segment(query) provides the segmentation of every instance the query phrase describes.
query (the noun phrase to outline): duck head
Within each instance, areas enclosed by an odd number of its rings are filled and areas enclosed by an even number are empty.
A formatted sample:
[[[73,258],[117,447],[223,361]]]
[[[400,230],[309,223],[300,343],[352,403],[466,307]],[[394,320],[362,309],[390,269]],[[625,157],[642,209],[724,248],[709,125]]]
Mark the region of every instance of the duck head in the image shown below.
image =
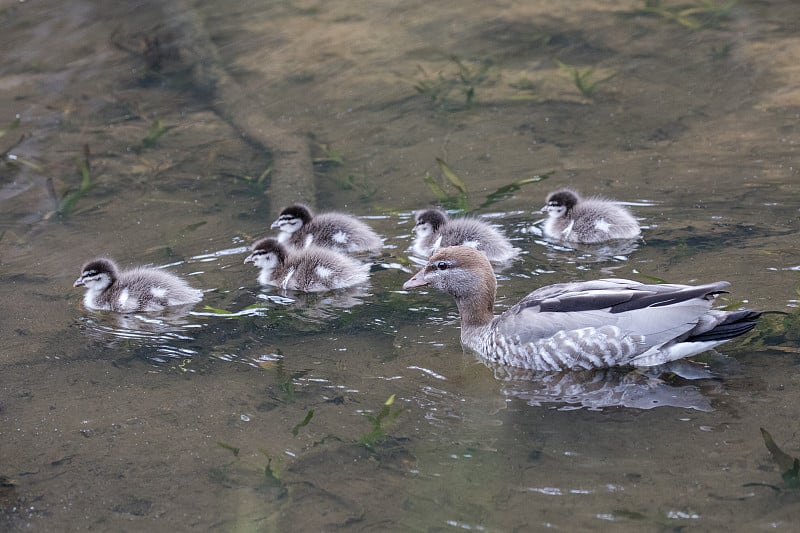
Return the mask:
[[[425,266],[403,285],[404,290],[428,285],[447,293],[454,297],[461,313],[462,323],[480,325],[491,321],[496,290],[496,281],[492,267],[485,254],[472,247],[466,246],[443,247],[432,255]]]
[[[105,258],[99,258],[86,263],[81,270],[81,274],[76,280],[73,285],[75,287],[83,286],[90,290],[99,291],[103,291],[117,280],[119,271],[117,266],[111,259]]]
[[[284,263],[287,256],[286,248],[274,238],[264,238],[257,241],[252,245],[250,254],[244,259],[244,263],[252,263],[257,267],[263,270],[274,270]]]
[[[313,216],[309,208],[301,204],[297,204],[284,208],[277,219],[271,225],[271,229],[278,229],[283,232],[291,234],[299,230],[304,225],[310,222]]]
[[[417,236],[423,238],[438,232],[443,225],[447,222],[447,215],[442,211],[433,209],[417,212],[415,225],[412,230]]]
[[[550,193],[547,198],[545,205],[541,211],[548,214],[549,217],[556,218],[567,216],[574,206],[579,202],[580,198],[577,192],[567,189],[563,189]]]

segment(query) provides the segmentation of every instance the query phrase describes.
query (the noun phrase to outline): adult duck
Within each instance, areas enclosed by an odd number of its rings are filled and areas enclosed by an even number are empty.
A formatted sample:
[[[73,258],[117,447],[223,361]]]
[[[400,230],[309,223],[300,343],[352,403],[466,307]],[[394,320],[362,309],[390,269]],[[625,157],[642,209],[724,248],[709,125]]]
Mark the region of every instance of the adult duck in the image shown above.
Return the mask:
[[[752,329],[761,313],[752,311],[724,311],[711,309],[712,302],[730,284],[723,281],[695,286],[668,284],[646,284],[624,279],[604,279],[582,282],[559,283],[535,290],[499,316],[492,314],[497,285],[491,265],[484,255],[471,247],[458,246],[439,249],[423,268],[403,285],[404,290],[429,285],[454,296],[461,318],[461,343],[495,363],[537,371],[607,368],[617,366],[653,366],[688,357],[710,349]]]

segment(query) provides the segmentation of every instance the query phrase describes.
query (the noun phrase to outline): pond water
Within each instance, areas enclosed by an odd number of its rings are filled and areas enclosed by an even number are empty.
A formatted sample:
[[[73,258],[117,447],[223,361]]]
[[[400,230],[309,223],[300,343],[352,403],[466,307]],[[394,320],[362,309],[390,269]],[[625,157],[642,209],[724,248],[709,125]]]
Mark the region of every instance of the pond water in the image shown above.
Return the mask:
[[[796,329],[799,214],[800,16],[794,0],[563,2],[366,1],[116,2],[0,1],[2,56],[0,93],[0,530],[434,531],[621,530],[795,530],[800,513],[797,472],[784,478],[761,436],[762,427],[791,458],[799,455],[800,345]],[[498,310],[507,307],[538,286],[562,281],[614,276],[685,283],[729,280],[733,287],[720,304],[790,313],[787,330],[772,331],[785,317],[771,314],[757,334],[697,357],[714,375],[699,379],[631,375],[624,370],[534,377],[484,364],[460,347],[457,310],[450,297],[431,291],[407,293],[400,288],[417,266],[408,259],[414,209],[438,204],[488,218],[504,228],[524,254],[499,275]],[[247,244],[268,231],[281,206],[296,200],[359,215],[387,239],[367,286],[350,292],[306,296],[259,289],[253,267],[241,264]],[[85,260],[106,253],[126,265],[164,265],[206,292],[189,315],[143,316],[88,312],[72,284]],[[626,202],[642,222],[644,239],[626,249],[566,249],[541,239],[539,210],[548,192],[563,185]],[[464,194],[446,177],[437,159],[464,182]]]

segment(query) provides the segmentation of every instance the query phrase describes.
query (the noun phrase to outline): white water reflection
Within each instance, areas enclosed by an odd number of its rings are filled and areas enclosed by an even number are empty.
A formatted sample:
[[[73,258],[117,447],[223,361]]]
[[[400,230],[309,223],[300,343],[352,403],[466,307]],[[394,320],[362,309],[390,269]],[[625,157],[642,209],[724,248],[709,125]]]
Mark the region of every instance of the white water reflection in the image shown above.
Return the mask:
[[[115,348],[124,345],[127,349],[143,350],[146,358],[152,362],[163,363],[173,359],[197,357],[200,353],[194,344],[196,340],[195,335],[206,324],[192,320],[190,314],[191,306],[178,308],[172,308],[166,313],[157,315],[140,313],[135,314],[99,313],[85,316],[80,319],[81,328],[87,336],[96,340],[108,348]]]
[[[722,391],[722,384],[712,379],[712,375],[701,366],[692,375],[687,368],[658,367],[642,370],[611,369],[591,371],[568,371],[557,373],[536,373],[504,367],[491,367],[496,378],[503,382],[502,394],[522,400],[533,406],[551,406],[560,410],[569,410],[583,408],[598,410],[614,407],[624,407],[647,410],[659,407],[671,407],[686,408],[702,411],[712,411],[711,398]],[[681,381],[667,381],[660,376],[680,372],[685,376]],[[697,379],[697,383],[688,383],[687,379]]]

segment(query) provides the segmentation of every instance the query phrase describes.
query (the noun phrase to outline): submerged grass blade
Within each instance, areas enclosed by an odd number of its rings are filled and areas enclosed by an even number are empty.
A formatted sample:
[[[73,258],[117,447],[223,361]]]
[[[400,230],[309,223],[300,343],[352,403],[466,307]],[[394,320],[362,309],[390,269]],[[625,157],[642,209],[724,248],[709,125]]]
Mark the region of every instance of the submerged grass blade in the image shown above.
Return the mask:
[[[436,158],[437,165],[445,178],[463,194],[467,195],[467,187],[457,174],[449,167],[445,161],[440,158]]]
[[[147,136],[142,139],[141,143],[144,148],[150,148],[154,146],[162,136],[172,129],[178,127],[174,125],[169,126],[165,126],[160,118],[157,118],[152,124],[148,132]]]
[[[9,132],[15,129],[20,126],[21,121],[20,118],[17,118],[8,125],[5,129],[0,130],[0,137],[4,136]]]
[[[217,441],[216,444],[220,447],[229,451],[236,457],[238,457],[241,449],[220,441]]]
[[[434,179],[430,174],[426,173],[426,174],[423,178],[423,180],[428,186],[432,193],[436,196],[437,200],[442,201],[448,198],[449,195],[446,192]]]
[[[781,450],[774,441],[770,433],[765,428],[760,428],[760,431],[765,444],[772,457],[773,461],[777,464],[780,469],[784,471],[791,470],[797,460]]]
[[[490,206],[498,202],[509,198],[524,185],[539,182],[549,178],[552,173],[548,173],[529,178],[521,179],[499,188],[495,191],[486,196],[486,200],[480,205],[478,209],[482,209]]]
[[[293,427],[292,431],[292,435],[296,437],[298,434],[300,429],[308,425],[314,415],[314,410],[312,409],[307,412],[307,413],[304,419],[299,423]]]

